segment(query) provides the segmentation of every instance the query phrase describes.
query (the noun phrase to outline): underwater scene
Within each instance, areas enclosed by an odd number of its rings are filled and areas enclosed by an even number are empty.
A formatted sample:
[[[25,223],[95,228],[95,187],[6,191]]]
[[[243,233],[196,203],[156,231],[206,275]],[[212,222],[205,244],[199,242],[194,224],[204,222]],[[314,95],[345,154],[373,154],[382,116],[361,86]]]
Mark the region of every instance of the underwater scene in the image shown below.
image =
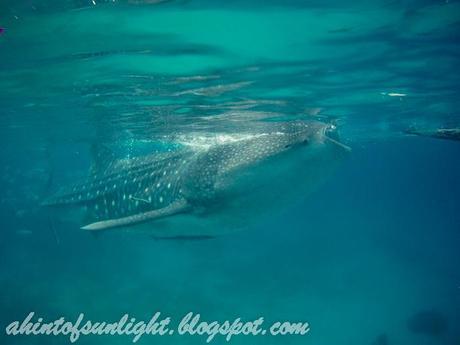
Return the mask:
[[[460,345],[460,1],[452,0],[245,0],[0,0],[0,345],[65,344],[165,344]]]

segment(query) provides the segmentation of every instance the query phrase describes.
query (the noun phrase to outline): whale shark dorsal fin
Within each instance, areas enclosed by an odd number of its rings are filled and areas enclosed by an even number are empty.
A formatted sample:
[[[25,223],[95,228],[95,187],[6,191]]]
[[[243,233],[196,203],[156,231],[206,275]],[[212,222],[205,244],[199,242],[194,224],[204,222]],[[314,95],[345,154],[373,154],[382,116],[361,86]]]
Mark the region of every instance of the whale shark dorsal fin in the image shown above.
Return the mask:
[[[109,147],[102,143],[93,143],[91,146],[91,155],[93,161],[90,168],[90,174],[98,174],[104,172],[109,169],[110,165],[117,160],[115,154]]]
[[[125,217],[105,220],[92,223],[82,227],[81,229],[93,231],[106,230],[119,227],[127,226],[173,215],[179,213],[185,212],[189,207],[188,203],[183,199],[181,199],[172,203],[164,208],[153,210]]]

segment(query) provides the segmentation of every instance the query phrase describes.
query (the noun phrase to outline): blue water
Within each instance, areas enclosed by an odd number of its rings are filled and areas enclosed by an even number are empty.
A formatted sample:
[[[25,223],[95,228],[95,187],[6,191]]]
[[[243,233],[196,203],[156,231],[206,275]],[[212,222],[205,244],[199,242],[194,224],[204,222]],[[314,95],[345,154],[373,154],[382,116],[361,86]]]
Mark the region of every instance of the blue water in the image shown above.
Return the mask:
[[[0,344],[67,344],[69,337],[7,336],[4,330],[11,321],[22,320],[31,310],[46,319],[76,318],[81,311],[92,320],[116,321],[125,313],[147,321],[156,310],[177,320],[191,310],[208,320],[256,319],[262,315],[267,321],[309,321],[311,330],[306,336],[235,336],[231,344],[392,344],[460,345],[460,221],[459,142],[404,134],[405,129],[459,128],[460,122],[458,89],[460,3],[456,1],[293,1],[94,1],[3,1],[0,9],[0,105]],[[314,119],[337,125],[341,142],[353,148],[349,156],[328,179],[302,200],[288,205],[278,214],[270,214],[246,231],[202,241],[162,241],[127,232],[94,236],[79,229],[82,221],[65,216],[57,217],[39,204],[60,187],[85,177],[92,163],[101,159],[101,145],[110,147],[121,158],[139,156],[164,147],[163,137],[224,132],[237,134],[248,130],[250,121]],[[205,344],[204,336],[145,337],[138,343],[179,344]],[[87,336],[77,342],[83,344],[126,344],[132,339],[127,336]],[[430,316],[415,333],[410,321],[426,310]],[[226,343],[218,335],[213,344]],[[432,328],[440,322],[440,333]]]

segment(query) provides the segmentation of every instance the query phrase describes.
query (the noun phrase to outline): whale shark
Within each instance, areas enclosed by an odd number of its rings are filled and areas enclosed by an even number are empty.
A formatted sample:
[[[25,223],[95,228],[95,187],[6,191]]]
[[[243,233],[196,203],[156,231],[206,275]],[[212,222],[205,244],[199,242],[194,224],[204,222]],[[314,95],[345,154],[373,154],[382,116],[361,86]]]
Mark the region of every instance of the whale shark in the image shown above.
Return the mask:
[[[338,141],[337,130],[333,125],[311,120],[297,120],[280,122],[267,122],[256,130],[242,133],[210,134],[206,137],[191,134],[166,151],[137,157],[111,160],[105,168],[92,171],[84,181],[64,188],[44,201],[45,206],[77,207],[83,211],[81,228],[92,232],[119,229],[146,232],[159,238],[205,238],[246,228],[262,217],[274,214],[297,200],[301,199],[323,181],[350,149]]]

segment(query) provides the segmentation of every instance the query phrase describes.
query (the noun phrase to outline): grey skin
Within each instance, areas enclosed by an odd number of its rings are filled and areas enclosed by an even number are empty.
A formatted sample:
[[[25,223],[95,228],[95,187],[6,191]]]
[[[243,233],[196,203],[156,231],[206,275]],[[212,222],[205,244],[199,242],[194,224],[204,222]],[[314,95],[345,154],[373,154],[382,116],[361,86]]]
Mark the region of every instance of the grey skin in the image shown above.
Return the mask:
[[[122,229],[145,232],[157,237],[194,237],[213,236],[246,228],[262,217],[270,216],[296,201],[303,198],[316,186],[322,182],[347,153],[348,148],[330,137],[336,129],[331,126],[317,121],[297,121],[267,124],[249,136],[205,147],[184,147],[171,152],[112,162],[102,174],[94,174],[85,182],[65,189],[43,203],[49,206],[63,205],[84,207],[85,213],[85,225],[81,228],[91,231]]]

